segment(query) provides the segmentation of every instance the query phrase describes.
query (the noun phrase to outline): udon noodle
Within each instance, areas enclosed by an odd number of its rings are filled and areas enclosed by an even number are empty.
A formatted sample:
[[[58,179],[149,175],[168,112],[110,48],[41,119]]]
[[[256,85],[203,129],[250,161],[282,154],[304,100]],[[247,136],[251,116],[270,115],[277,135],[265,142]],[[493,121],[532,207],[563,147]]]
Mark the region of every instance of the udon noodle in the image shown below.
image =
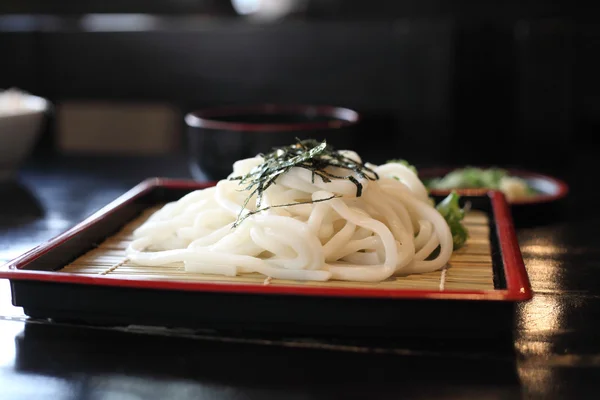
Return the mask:
[[[262,195],[261,211],[256,213],[255,201],[245,202],[249,194],[237,180],[221,179],[216,186],[191,192],[177,201],[165,205],[134,232],[135,239],[127,250],[128,258],[134,263],[149,266],[157,266],[183,262],[187,272],[233,276],[241,274],[257,273],[277,279],[327,281],[336,280],[375,282],[384,280],[392,276],[435,271],[446,265],[453,251],[453,241],[450,229],[444,218],[433,206],[424,185],[411,169],[399,163],[390,163],[379,166],[367,164],[380,178],[372,181],[357,173],[353,176],[362,186],[362,192],[358,198],[355,182],[344,179],[334,179],[328,182],[306,169],[295,167],[280,176]],[[246,174],[263,163],[263,158],[258,156],[236,162],[229,178]],[[355,152],[345,151],[343,155],[359,163],[363,162]],[[335,167],[328,167],[329,174],[339,173]],[[236,223],[240,215],[246,216],[240,224]]]

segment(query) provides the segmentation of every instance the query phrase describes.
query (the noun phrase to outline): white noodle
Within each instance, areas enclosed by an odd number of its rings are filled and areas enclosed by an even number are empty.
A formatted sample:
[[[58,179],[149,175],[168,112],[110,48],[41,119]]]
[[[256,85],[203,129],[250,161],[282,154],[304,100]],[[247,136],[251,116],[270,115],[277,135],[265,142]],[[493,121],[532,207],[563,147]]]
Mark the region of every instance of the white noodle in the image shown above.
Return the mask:
[[[195,191],[172,203],[165,205],[134,232],[135,239],[126,252],[133,263],[152,266],[183,262],[188,272],[233,276],[248,273],[259,273],[272,278],[323,281],[332,279],[358,281],[382,281],[396,274],[401,275],[438,270],[446,265],[452,253],[453,246],[451,232],[445,220],[431,204],[425,187],[412,170],[399,163],[389,163],[381,166],[367,165],[378,173],[380,179],[372,181],[353,175],[363,185],[361,197],[357,197],[357,186],[349,180],[334,179],[328,182],[312,175],[311,171],[296,167],[283,174],[263,193],[262,206],[271,208],[249,216],[235,228],[234,223],[239,217],[255,211],[255,197],[242,207],[249,193],[234,180],[220,180],[215,187]],[[261,156],[235,162],[230,177],[244,175],[263,162]],[[345,150],[344,155],[357,162],[362,162],[356,153]],[[329,168],[328,173],[346,175],[349,171]],[[309,203],[280,207],[271,207],[296,202]]]

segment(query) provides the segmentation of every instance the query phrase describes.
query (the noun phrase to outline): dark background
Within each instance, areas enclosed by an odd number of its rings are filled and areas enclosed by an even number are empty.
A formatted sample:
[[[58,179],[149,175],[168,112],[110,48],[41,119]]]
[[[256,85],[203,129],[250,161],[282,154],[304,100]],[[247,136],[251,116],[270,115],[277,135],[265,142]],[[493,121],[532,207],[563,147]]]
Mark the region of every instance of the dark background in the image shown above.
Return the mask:
[[[600,230],[600,191],[595,183],[598,157],[594,134],[600,124],[600,45],[599,4],[591,6],[575,1],[325,0],[309,2],[306,10],[276,22],[253,23],[236,14],[229,1],[205,0],[82,0],[64,1],[0,0],[0,87],[18,87],[50,99],[58,108],[66,102],[106,101],[118,110],[120,104],[158,102],[173,106],[182,125],[184,112],[207,106],[265,101],[327,103],[355,108],[366,116],[361,132],[364,144],[358,151],[378,157],[405,157],[418,164],[496,163],[521,165],[564,178],[571,188],[563,203],[513,209],[517,235],[535,297],[517,308],[515,336],[515,354],[483,354],[426,343],[416,347],[403,341],[398,356],[325,352],[246,346],[93,330],[81,327],[27,322],[21,311],[9,305],[9,282],[0,281],[0,398],[57,398],[153,395],[159,398],[167,393],[184,398],[212,395],[233,398],[319,398],[334,397],[407,398],[469,398],[596,399],[600,380],[599,324],[600,306]],[[171,156],[159,159],[74,157],[61,149],[55,113],[28,164],[23,168],[19,181],[0,187],[0,261],[6,261],[66,230],[148,176],[186,177],[184,129],[177,130],[183,141]],[[258,359],[277,366],[269,376],[254,367]],[[123,13],[152,14],[155,18],[118,19]],[[104,14],[109,18],[103,22],[90,14]]]
[[[174,105],[181,115],[190,110],[214,105],[265,102],[319,103],[351,107],[364,114],[365,152],[377,159],[401,155],[414,161],[439,164],[490,163],[543,167],[576,159],[581,152],[592,152],[593,134],[600,123],[600,56],[600,27],[596,22],[600,6],[584,6],[572,1],[455,1],[311,0],[302,11],[275,22],[252,22],[237,14],[230,1],[200,0],[43,1],[23,0],[0,2],[0,87],[16,86],[55,102],[84,100],[135,101],[159,101]],[[152,14],[154,18],[130,22],[90,25],[89,14]],[[51,122],[35,153],[56,152]]]

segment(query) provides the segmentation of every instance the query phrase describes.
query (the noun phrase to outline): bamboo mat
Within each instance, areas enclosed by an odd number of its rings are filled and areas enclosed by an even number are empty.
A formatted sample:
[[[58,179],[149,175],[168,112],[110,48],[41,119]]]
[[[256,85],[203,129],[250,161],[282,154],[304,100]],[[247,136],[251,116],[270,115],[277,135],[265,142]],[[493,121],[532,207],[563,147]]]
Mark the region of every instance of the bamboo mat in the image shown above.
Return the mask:
[[[468,242],[463,248],[455,251],[447,267],[435,272],[390,278],[384,282],[370,283],[336,281],[316,282],[293,281],[274,279],[267,281],[272,285],[295,285],[323,287],[345,287],[389,289],[460,290],[494,290],[491,251],[489,237],[489,221],[487,215],[480,211],[472,210],[465,217],[464,221],[470,235]],[[133,239],[132,232],[146,220],[157,208],[147,210],[139,217],[128,224],[118,233],[108,238],[96,248],[78,258],[58,271],[63,272],[88,275],[108,275],[121,278],[188,281],[201,282],[226,282],[266,284],[265,276],[258,274],[250,274],[232,277],[184,272],[183,263],[175,263],[167,266],[157,267],[140,266],[127,262],[125,250]]]

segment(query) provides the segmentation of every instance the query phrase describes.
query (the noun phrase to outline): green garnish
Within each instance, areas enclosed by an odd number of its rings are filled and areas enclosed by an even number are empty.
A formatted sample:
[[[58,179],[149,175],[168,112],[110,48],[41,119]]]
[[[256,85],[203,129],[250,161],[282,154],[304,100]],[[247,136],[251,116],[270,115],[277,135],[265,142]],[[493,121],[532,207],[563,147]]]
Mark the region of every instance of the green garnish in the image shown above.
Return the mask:
[[[456,192],[452,192],[436,206],[436,208],[444,218],[449,226],[453,237],[453,246],[455,250],[463,246],[466,242],[468,238],[468,230],[461,224],[465,214],[465,210],[461,208],[459,203],[460,197]]]
[[[340,153],[325,141],[319,142],[313,139],[306,140],[297,140],[297,143],[287,146],[274,148],[272,152],[262,156],[264,160],[260,165],[252,169],[247,175],[229,178],[232,180],[239,180],[241,185],[248,185],[242,190],[251,192],[243,204],[243,211],[252,197],[256,194],[256,210],[244,215],[241,212],[233,226],[238,226],[244,219],[259,212],[275,207],[291,206],[301,204],[309,204],[317,201],[301,202],[261,208],[262,196],[265,190],[274,184],[278,177],[295,167],[303,168],[312,172],[312,182],[317,175],[325,182],[329,182],[333,179],[346,179],[355,184],[357,188],[356,196],[360,197],[362,193],[362,185],[353,175],[371,180],[379,179],[377,173],[363,164],[355,161]],[[326,167],[335,167],[348,170],[348,175],[335,175],[326,171]],[[317,200],[324,201],[329,199]]]
[[[486,169],[471,167],[465,167],[467,168],[458,169],[448,173],[444,177],[431,180],[427,184],[429,188],[436,189],[471,188],[480,188],[499,189],[502,179],[508,176],[508,172],[506,170],[499,168],[490,168]]]
[[[452,171],[442,177],[430,180],[424,184],[430,189],[439,189],[443,190],[456,189],[479,189],[498,190],[503,192],[509,200],[514,200],[519,198],[537,195],[538,193],[525,179],[515,176],[511,176],[507,170],[500,168],[485,168],[467,167]]]
[[[440,189],[483,188],[499,190],[501,186],[502,181],[507,178],[511,178],[507,170],[500,168],[485,168],[467,167],[452,171],[440,178],[433,179],[427,182],[427,186],[432,189]]]

